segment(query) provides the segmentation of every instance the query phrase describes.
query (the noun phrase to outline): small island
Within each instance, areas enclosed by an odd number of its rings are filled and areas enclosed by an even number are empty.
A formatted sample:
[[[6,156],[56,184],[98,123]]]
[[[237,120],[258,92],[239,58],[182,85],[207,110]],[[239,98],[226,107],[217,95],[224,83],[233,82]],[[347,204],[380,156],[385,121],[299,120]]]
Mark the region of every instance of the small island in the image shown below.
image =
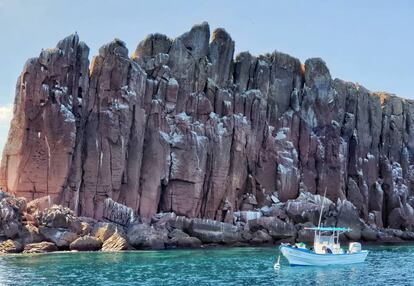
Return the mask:
[[[75,33],[60,41],[55,48],[42,50],[39,56],[28,60],[17,82],[13,117],[0,168],[0,184],[4,191],[0,195],[0,253],[28,253],[64,250],[89,251],[116,251],[141,249],[190,248],[218,246],[269,245],[283,242],[310,241],[314,238],[305,228],[315,226],[320,215],[321,195],[326,189],[327,203],[322,215],[322,225],[352,228],[340,239],[381,243],[406,243],[414,240],[414,197],[411,190],[414,179],[414,102],[386,93],[371,92],[360,85],[332,78],[324,60],[313,57],[302,63],[294,57],[278,52],[257,56],[243,52],[234,57],[235,43],[224,29],[216,29],[210,34],[210,26],[205,22],[174,39],[161,34],[151,34],[141,42],[130,57],[124,41],[117,39],[101,47],[98,54],[89,63],[89,48]]]

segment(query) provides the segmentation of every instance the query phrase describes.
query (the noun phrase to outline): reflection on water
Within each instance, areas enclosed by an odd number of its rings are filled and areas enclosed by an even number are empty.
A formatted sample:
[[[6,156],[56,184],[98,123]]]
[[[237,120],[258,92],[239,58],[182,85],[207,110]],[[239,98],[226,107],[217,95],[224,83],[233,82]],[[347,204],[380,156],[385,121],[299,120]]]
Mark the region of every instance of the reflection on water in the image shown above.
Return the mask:
[[[144,251],[113,253],[61,253],[34,255],[16,255],[0,257],[0,285],[146,285],[245,285],[390,285],[409,285],[414,277],[412,258],[414,253],[414,246],[378,246],[369,248],[370,253],[365,264],[329,267],[292,267],[288,266],[285,259],[281,259],[281,266],[280,270],[274,270],[273,265],[278,254],[277,248],[234,248],[212,249],[157,251]]]

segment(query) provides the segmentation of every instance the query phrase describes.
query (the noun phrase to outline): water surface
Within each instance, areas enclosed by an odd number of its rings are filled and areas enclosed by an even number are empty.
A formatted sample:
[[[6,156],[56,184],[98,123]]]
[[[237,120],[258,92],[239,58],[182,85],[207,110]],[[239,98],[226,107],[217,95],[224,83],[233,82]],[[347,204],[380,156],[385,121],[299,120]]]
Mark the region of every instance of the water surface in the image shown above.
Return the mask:
[[[196,286],[207,285],[362,285],[414,285],[414,246],[377,246],[369,247],[370,253],[365,264],[331,267],[289,267],[286,260],[282,259],[281,270],[275,271],[272,266],[279,252],[276,247],[242,248],[226,248],[187,250],[143,251],[112,253],[91,252],[87,253],[60,253],[27,255],[25,254],[0,256],[0,285],[192,285]]]

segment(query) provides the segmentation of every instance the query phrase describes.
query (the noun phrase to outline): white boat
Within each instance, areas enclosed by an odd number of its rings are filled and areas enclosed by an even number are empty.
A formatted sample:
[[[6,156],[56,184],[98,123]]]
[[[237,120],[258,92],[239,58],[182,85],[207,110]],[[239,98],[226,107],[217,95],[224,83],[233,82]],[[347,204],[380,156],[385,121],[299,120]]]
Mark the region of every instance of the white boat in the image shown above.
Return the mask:
[[[305,228],[305,229],[314,231],[314,243],[312,249],[307,249],[305,243],[298,243],[294,245],[284,244],[280,245],[280,250],[283,256],[286,257],[290,265],[318,266],[331,265],[338,265],[360,263],[364,262],[369,252],[361,249],[361,244],[357,242],[351,242],[347,250],[342,249],[339,242],[339,235],[352,230],[348,228],[336,227],[321,227],[321,223],[324,203],[326,195],[326,188],[325,193],[321,208],[318,227]]]
[[[313,249],[307,249],[304,244],[297,244],[293,245],[283,244],[280,246],[280,250],[284,257],[286,257],[290,265],[316,266],[333,265],[339,265],[359,263],[364,262],[368,254],[367,250],[361,250],[361,244],[356,242],[350,243],[348,250],[344,250],[340,247],[339,240],[339,234],[350,230],[345,228],[327,227],[317,227],[313,228],[308,228],[308,230],[315,230],[315,237]],[[327,232],[331,232],[333,235],[321,235]]]

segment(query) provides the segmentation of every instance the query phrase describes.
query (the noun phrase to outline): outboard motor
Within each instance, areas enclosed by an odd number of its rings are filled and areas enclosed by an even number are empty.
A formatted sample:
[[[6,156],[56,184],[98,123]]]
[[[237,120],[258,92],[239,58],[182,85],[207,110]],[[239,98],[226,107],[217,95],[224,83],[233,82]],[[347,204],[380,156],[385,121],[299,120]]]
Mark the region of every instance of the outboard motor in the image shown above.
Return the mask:
[[[361,252],[362,248],[360,243],[356,242],[351,242],[349,245],[349,253],[356,253]]]

